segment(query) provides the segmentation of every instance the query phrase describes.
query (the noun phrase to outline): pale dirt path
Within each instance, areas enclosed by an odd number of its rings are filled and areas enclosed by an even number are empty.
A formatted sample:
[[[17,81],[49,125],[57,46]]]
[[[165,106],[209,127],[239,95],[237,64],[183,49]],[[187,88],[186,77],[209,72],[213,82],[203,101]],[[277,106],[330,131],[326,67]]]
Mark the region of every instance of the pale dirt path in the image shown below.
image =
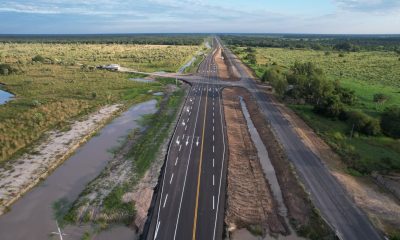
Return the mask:
[[[85,142],[99,129],[120,109],[121,105],[116,104],[104,107],[88,116],[85,120],[73,122],[69,131],[63,132],[57,130],[49,131],[45,140],[40,143],[32,149],[31,153],[26,153],[6,166],[8,168],[0,168],[0,215],[4,213],[7,207],[13,203],[29,190],[46,177],[75,151],[81,144]]]

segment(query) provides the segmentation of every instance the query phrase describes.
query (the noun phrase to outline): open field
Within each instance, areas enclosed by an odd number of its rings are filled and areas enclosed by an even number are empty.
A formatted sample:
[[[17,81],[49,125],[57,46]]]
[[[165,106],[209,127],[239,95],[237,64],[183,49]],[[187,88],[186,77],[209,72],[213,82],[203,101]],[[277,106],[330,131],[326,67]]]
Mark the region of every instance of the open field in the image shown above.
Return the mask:
[[[17,72],[0,78],[0,82],[5,84],[4,88],[16,95],[16,99],[0,107],[0,162],[4,162],[23,150],[42,137],[45,132],[52,129],[68,129],[69,121],[75,118],[86,115],[102,106],[122,102],[131,104],[135,102],[140,102],[153,97],[149,91],[161,91],[166,82],[140,83],[128,80],[129,74],[111,72],[98,70],[88,67],[102,64],[113,63],[139,68],[144,71],[154,71],[158,70],[175,71],[201,47],[195,46],[157,46],[81,44],[0,44],[0,50],[1,62],[11,65]],[[40,62],[31,61],[37,55],[43,56],[44,60]]]
[[[296,61],[303,62],[312,62],[324,71],[330,81],[339,80],[343,87],[354,90],[358,100],[354,106],[347,106],[349,110],[359,110],[373,117],[378,118],[387,106],[400,105],[400,65],[399,56],[392,52],[377,52],[379,51],[342,53],[336,52],[329,52],[301,49],[296,50],[277,48],[255,48],[256,64],[247,61],[245,48],[236,48],[235,52],[261,77],[265,70],[272,66],[279,68],[283,72],[287,71]],[[323,117],[314,113],[310,105],[290,105],[299,115],[339,153],[352,168],[350,172],[354,174],[365,173],[375,171],[400,170],[400,141],[381,135],[368,137],[360,134],[350,139],[351,128],[344,122]],[[378,104],[373,101],[373,94],[382,93],[390,98],[383,104]]]

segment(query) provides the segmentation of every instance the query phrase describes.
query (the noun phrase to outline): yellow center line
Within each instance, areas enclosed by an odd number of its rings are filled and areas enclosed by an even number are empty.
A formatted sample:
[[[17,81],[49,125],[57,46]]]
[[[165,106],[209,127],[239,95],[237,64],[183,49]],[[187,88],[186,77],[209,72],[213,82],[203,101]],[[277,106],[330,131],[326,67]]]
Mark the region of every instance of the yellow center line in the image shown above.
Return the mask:
[[[204,142],[205,128],[207,112],[208,94],[208,86],[206,86],[207,90],[206,91],[206,100],[204,110],[205,112],[203,122],[202,136],[201,147],[200,157],[198,174],[197,185],[196,199],[195,208],[194,222],[193,227],[192,240],[195,240],[196,238],[197,219],[198,211],[199,194],[200,188],[201,172],[202,168],[203,154]],[[211,62],[210,60],[210,64],[208,66],[209,70],[210,68]],[[208,75],[210,74],[209,72]]]

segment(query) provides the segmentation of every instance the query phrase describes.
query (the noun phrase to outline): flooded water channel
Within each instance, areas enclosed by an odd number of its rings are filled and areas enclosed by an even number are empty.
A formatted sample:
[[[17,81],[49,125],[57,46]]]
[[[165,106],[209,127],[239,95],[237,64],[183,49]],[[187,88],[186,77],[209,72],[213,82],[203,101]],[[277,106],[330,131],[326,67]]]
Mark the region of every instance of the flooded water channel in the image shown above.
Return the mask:
[[[11,211],[0,217],[0,240],[50,239],[61,239],[50,233],[57,231],[57,227],[52,207],[55,202],[61,199],[65,199],[71,203],[75,200],[87,184],[100,173],[111,159],[112,155],[109,150],[118,145],[120,139],[127,135],[131,130],[138,127],[136,120],[140,119],[143,115],[156,113],[156,101],[152,100],[134,106],[122,114],[102,129],[98,135],[79,148],[76,153],[67,160],[58,168],[45,180],[28,193],[11,207]],[[120,227],[101,234],[94,239],[111,239],[108,234],[112,233],[112,239],[132,239],[135,234],[133,230],[125,227]],[[80,239],[85,228],[66,227],[64,239]]]

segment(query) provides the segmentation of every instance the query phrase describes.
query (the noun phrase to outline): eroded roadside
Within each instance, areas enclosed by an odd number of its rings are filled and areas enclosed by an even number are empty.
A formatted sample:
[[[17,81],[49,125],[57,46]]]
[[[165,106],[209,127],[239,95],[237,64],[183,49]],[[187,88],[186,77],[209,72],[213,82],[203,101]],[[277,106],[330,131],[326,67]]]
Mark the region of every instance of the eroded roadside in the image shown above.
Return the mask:
[[[94,133],[105,125],[120,109],[122,105],[115,104],[115,105],[106,106],[91,114],[84,120],[74,122],[68,131],[50,131],[47,135],[47,139],[35,147],[30,152],[25,154],[13,161],[0,168],[0,215],[7,211],[10,206],[38,183],[49,175],[55,169],[67,159],[76,149],[89,139]]]
[[[163,165],[169,141],[169,136],[171,135],[178,116],[177,112],[181,109],[182,101],[188,86],[178,89],[174,85],[169,85],[165,95],[159,104],[159,110],[153,115],[148,117],[142,124],[142,128],[133,130],[119,148],[115,150],[113,159],[109,162],[107,166],[98,177],[88,184],[86,188],[74,203],[68,214],[64,216],[64,220],[71,224],[75,225],[87,224],[89,223],[108,228],[112,224],[125,224],[135,229],[137,238],[142,232],[147,219],[148,212],[150,207],[161,169]],[[89,231],[92,235],[97,232],[93,229]]]
[[[299,236],[313,239],[330,238],[334,238],[331,230],[321,218],[311,202],[308,195],[298,180],[294,170],[287,158],[281,146],[276,140],[270,127],[263,117],[249,92],[242,88],[225,88],[223,92],[224,105],[227,128],[229,148],[227,200],[226,223],[233,234],[235,233],[233,226],[237,229],[247,228],[254,234],[259,234],[264,235],[267,233],[271,235],[277,234],[286,235],[290,234],[287,230],[283,231],[285,224],[284,216],[279,215],[278,207],[275,199],[271,193],[271,189],[266,178],[263,174],[259,160],[254,154],[257,154],[249,135],[248,129],[242,112],[240,108],[240,100],[237,96],[241,96],[245,102],[252,121],[264,144],[268,152],[269,157],[274,168],[282,193],[284,203],[287,209],[287,216],[292,227]],[[255,194],[251,184],[245,185],[243,184],[253,180],[257,178],[258,184],[264,182],[266,186],[264,189],[264,194],[268,199],[263,201],[268,202],[269,211],[265,212],[268,217],[256,211],[256,204],[260,202],[253,195]],[[256,175],[253,173],[261,171],[261,175]],[[255,214],[259,214],[258,219],[253,216]],[[262,221],[264,217],[268,221]],[[249,207],[255,205],[252,209]],[[253,163],[252,165],[246,162]],[[247,167],[243,164],[246,163]]]

